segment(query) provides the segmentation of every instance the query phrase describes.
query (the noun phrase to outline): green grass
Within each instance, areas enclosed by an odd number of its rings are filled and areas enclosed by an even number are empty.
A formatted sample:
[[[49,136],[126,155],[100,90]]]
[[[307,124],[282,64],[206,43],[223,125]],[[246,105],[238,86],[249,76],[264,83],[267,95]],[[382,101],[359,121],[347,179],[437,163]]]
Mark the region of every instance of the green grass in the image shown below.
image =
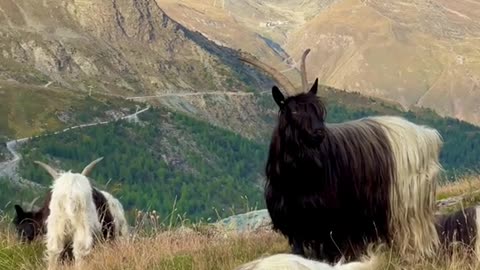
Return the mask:
[[[0,241],[0,269],[36,269],[37,265],[41,262],[43,254],[43,247],[40,242],[32,245],[26,244],[22,244],[10,245],[7,243]]]
[[[20,243],[17,239],[13,227],[11,215],[4,213],[3,214],[0,209],[0,269],[4,270],[15,269],[35,269],[35,267],[41,260],[43,249],[42,243],[38,242],[31,245]]]

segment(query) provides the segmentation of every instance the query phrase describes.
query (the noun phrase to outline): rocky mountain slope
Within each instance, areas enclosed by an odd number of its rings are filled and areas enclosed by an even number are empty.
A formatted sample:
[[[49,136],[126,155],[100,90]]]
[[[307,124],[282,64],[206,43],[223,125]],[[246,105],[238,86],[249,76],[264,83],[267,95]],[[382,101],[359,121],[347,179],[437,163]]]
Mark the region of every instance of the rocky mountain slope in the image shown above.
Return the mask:
[[[281,60],[272,59],[269,51],[249,50],[254,54],[282,70],[289,69],[280,60],[297,67],[300,56],[305,48],[312,48],[308,62],[311,78],[318,76],[325,85],[399,102],[404,108],[425,107],[434,109],[441,114],[480,124],[480,53],[478,49],[480,42],[480,22],[474,18],[480,17],[480,2],[467,0],[455,1],[436,0],[432,1],[406,0],[402,1],[350,0],[311,1],[307,0],[270,0],[266,1],[250,0],[243,1],[225,0],[206,1],[202,8],[204,12],[200,21],[194,16],[185,16],[192,9],[199,8],[190,0],[179,0],[177,5],[169,8],[175,18],[183,18],[192,26],[219,39],[213,32],[220,32],[231,37],[221,41],[233,47],[243,46],[247,50],[245,43],[253,43],[244,38],[246,29],[267,39],[271,49],[282,53],[277,55]],[[236,22],[236,30],[210,31],[203,26],[213,23],[220,26],[228,20]],[[212,16],[221,12],[223,16]]]
[[[152,0],[137,0],[91,1],[69,0],[20,1],[7,0],[0,2],[0,79],[1,101],[16,106],[18,98],[11,99],[7,97],[19,88],[29,92],[33,89],[52,90],[51,94],[68,101],[70,93],[78,93],[84,95],[89,92],[118,97],[143,96],[150,96],[168,93],[173,95],[151,100],[167,101],[184,93],[217,91],[221,97],[223,92],[255,92],[263,88],[270,79],[257,71],[237,60],[235,50],[217,45],[197,32],[191,31],[171,18]],[[5,129],[13,129],[13,132],[0,132],[19,135],[23,132],[16,129],[14,122],[2,117],[0,122],[10,123]],[[58,100],[39,99],[37,106],[45,108],[53,107]],[[41,121],[38,117],[47,109],[29,115],[29,121]],[[228,100],[218,106],[219,110],[225,110],[232,105]],[[41,120],[58,122],[57,117]],[[216,122],[226,123],[228,119],[220,119]]]
[[[328,6],[332,1],[293,0],[285,1],[241,1],[219,0],[200,1],[190,0],[165,0],[167,1],[156,1],[167,14],[190,29],[198,31],[215,42],[232,48],[247,51],[281,70],[290,79],[298,82],[298,73],[294,66],[297,64],[298,57],[292,57],[283,49],[288,33],[300,27],[320,10]]]
[[[166,1],[158,1],[158,3],[167,14],[186,27],[191,30],[200,32],[208,38],[216,43],[235,49],[240,49],[250,52],[255,55],[261,55],[270,62],[278,65],[282,65],[282,57],[287,56],[280,50],[275,50],[275,45],[273,41],[262,33],[258,33],[250,29],[246,28],[243,22],[238,20],[232,12],[223,7],[224,3],[220,1],[164,0]]]
[[[72,89],[94,90],[101,92],[126,95],[153,94],[159,92],[203,91],[216,89],[244,91],[246,86],[241,80],[265,80],[252,70],[244,68],[233,56],[235,51],[214,44],[197,33],[190,31],[167,16],[155,1],[149,0],[80,1],[50,0],[32,2],[7,0],[0,3],[1,40],[0,47],[2,67],[0,78],[35,84],[44,84],[50,81]]]

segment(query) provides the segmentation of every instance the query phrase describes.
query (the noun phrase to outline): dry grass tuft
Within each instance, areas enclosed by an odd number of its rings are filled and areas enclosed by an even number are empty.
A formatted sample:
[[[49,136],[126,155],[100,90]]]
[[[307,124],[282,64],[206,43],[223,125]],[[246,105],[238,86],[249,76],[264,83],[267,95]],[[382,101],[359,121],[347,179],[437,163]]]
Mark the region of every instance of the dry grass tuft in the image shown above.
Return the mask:
[[[448,213],[465,208],[476,205],[480,204],[480,176],[470,176],[453,183],[449,183],[442,185],[438,188],[437,195],[437,199],[441,201],[437,201],[438,213]]]
[[[82,268],[86,270],[93,269],[166,269],[170,270],[181,269],[232,269],[242,263],[255,259],[259,256],[269,255],[287,251],[288,247],[286,240],[279,235],[267,230],[262,230],[241,234],[229,231],[224,231],[215,226],[198,224],[189,227],[178,224],[172,219],[167,224],[161,223],[154,212],[138,212],[135,225],[131,230],[130,236],[112,243],[106,243],[98,245],[88,258]],[[32,245],[19,243],[11,226],[7,226],[9,221],[0,222],[0,241],[0,270],[27,269],[45,269],[45,264],[42,257],[44,249],[40,239]],[[73,265],[64,265],[63,269],[74,269]],[[174,223],[181,226],[173,227]]]
[[[173,270],[185,270],[189,269],[202,270],[232,270],[242,264],[266,256],[284,252],[288,252],[288,246],[284,238],[270,231],[265,231],[243,234],[222,234],[208,235],[192,230],[173,230],[158,233],[157,235],[149,237],[140,237],[130,242],[126,241],[120,241],[114,244],[107,244],[98,246],[88,259],[82,270],[114,270],[127,269],[131,270],[142,269],[160,270],[164,269]],[[444,256],[440,254],[436,257],[431,259],[419,258],[401,258],[388,249],[379,249],[374,253],[378,259],[378,266],[375,270],[385,269],[394,270],[410,269],[415,270],[469,270],[480,269],[478,263],[467,256],[466,250],[460,250],[451,256]],[[29,249],[18,243],[13,243],[8,254],[2,248],[0,252],[0,269],[43,269],[44,265],[40,258],[42,249],[38,246],[29,248],[37,253],[27,253],[26,257],[21,254]],[[64,266],[64,270],[73,270],[74,266]],[[9,261],[3,260],[5,256],[10,256]]]
[[[122,242],[115,245],[105,245],[97,250],[83,269],[170,269],[232,269],[241,263],[255,259],[260,255],[282,252],[287,250],[287,244],[277,235],[266,232],[226,236],[206,236],[193,232],[184,232],[173,231],[160,233],[155,236],[147,238],[140,238],[132,243]]]
[[[226,233],[206,234],[193,230],[179,230],[160,232],[153,236],[148,237],[144,236],[121,240],[114,243],[98,245],[87,259],[86,263],[81,270],[122,269],[163,269],[167,270],[184,269],[232,269],[245,262],[253,260],[260,256],[268,255],[288,251],[287,242],[280,236],[268,231],[243,234]],[[18,243],[13,235],[0,235],[0,237],[8,239],[0,244],[0,269],[41,269],[45,267],[41,257],[43,249],[40,243],[33,245],[26,245]],[[73,265],[65,265],[63,269],[74,269]],[[22,255],[26,252],[26,256]]]
[[[447,183],[439,186],[437,192],[437,199],[443,199],[463,195],[461,194],[466,194],[475,192],[480,191],[480,176],[471,176],[459,180],[453,183]]]

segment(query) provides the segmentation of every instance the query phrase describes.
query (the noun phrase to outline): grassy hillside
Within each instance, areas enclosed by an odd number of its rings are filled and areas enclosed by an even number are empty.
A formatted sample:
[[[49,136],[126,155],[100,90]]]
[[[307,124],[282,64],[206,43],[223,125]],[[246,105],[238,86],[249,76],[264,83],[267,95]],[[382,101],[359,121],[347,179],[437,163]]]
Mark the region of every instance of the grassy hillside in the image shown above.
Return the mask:
[[[208,270],[229,270],[247,262],[266,256],[290,251],[286,239],[281,236],[266,229],[261,229],[240,234],[234,231],[226,231],[221,228],[199,223],[189,226],[172,228],[162,224],[163,219],[158,220],[150,217],[150,213],[138,213],[136,221],[132,225],[132,235],[129,242],[121,240],[115,245],[106,244],[98,246],[92,253],[83,269],[120,269],[185,270],[189,269]],[[478,269],[478,264],[467,259],[465,250],[461,249],[451,256],[443,256],[439,255],[429,259],[425,258],[401,257],[393,251],[381,246],[373,252],[377,260],[373,270],[387,269],[394,270],[408,269],[417,270],[431,270],[435,269],[450,270],[471,270]],[[0,269],[5,270],[22,269],[29,270],[44,267],[43,256],[44,247],[40,241],[29,245],[19,243],[9,223],[11,218],[0,212]],[[476,178],[440,187],[439,196],[454,196],[473,191],[472,187],[479,187],[480,180]],[[73,269],[73,267],[68,267],[64,269]],[[471,185],[469,189],[466,184]]]
[[[2,105],[0,108],[0,141],[5,141],[8,139],[28,137],[52,130],[59,130],[68,126],[72,126],[80,124],[113,119],[117,116],[121,116],[135,112],[135,104],[124,99],[107,96],[103,96],[94,94],[90,96],[80,93],[70,91],[64,88],[52,86],[47,88],[43,87],[12,82],[0,81],[0,101]]]

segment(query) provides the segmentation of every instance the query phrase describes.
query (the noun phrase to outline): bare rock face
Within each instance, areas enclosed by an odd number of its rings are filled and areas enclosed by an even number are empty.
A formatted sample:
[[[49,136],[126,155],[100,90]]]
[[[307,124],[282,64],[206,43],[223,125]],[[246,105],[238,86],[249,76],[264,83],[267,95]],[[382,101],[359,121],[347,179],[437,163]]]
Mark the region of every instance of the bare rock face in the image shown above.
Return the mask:
[[[215,225],[224,230],[230,231],[241,232],[248,232],[265,229],[270,229],[271,220],[267,210],[263,209],[259,210],[248,212],[247,213],[233,216],[223,219],[215,223]]]

